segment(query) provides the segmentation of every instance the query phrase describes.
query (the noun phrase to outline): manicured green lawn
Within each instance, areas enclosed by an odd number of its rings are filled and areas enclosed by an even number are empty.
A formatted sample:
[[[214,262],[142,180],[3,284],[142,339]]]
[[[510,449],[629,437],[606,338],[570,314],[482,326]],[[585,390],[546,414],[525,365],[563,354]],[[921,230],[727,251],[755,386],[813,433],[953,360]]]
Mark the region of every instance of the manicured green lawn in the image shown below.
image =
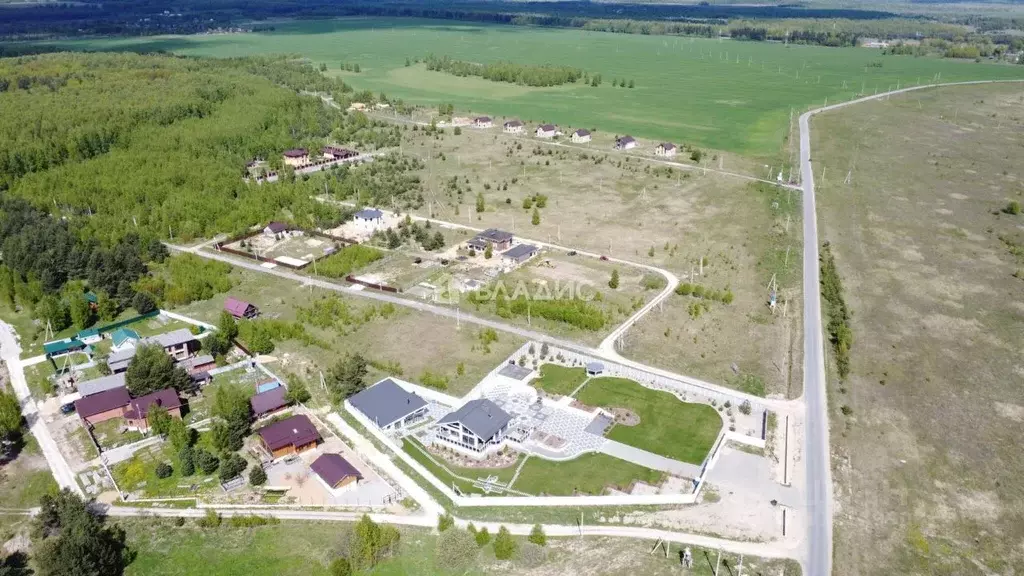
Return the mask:
[[[536,495],[564,495],[585,494],[600,495],[604,493],[606,488],[611,487],[621,490],[627,490],[634,480],[654,485],[660,484],[666,474],[662,472],[646,468],[603,454],[585,454],[571,461],[559,462],[550,461],[537,457],[529,457],[513,487],[517,490]]]
[[[473,486],[471,482],[461,480],[453,477],[424,454],[416,448],[416,445],[422,446],[418,441],[406,438],[403,442],[403,450],[433,473],[436,477],[450,486],[453,482],[463,493],[476,493],[483,494],[482,490]],[[522,456],[515,463],[507,467],[494,469],[464,468],[445,464],[454,474],[471,479],[481,478],[491,476],[497,476],[500,482],[508,482],[513,476]]]
[[[518,27],[431,20],[384,18],[276,21],[274,31],[245,34],[83,39],[44,43],[72,50],[166,50],[177,54],[235,57],[257,54],[298,54],[340,76],[359,90],[366,89],[431,107],[448,101],[460,111],[519,117],[530,123],[544,121],[566,126],[596,128],[600,131],[675,141],[758,156],[776,154],[788,129],[791,111],[849,98],[862,90],[868,94],[896,87],[930,82],[940,74],[942,81],[1024,77],[1024,69],[1012,66],[907,56],[881,56],[877,50],[667,36],[618,34],[568,29]],[[515,63],[569,65],[603,77],[603,85],[594,88],[582,82],[549,88],[536,88],[428,71],[423,64],[404,66],[407,59],[421,59],[432,53],[475,62],[511,61]],[[635,79],[634,89],[612,87],[612,79]],[[341,61],[360,64],[360,74],[340,71]]]
[[[682,402],[669,393],[648,389],[631,380],[611,377],[603,377],[590,380],[577,396],[578,401],[590,406],[627,408],[639,416],[641,422],[636,427],[616,424],[606,436],[611,439],[670,458],[694,464],[702,463],[717,437],[722,425],[722,419],[715,409],[707,405]]]
[[[572,392],[587,378],[585,369],[581,367],[574,368],[547,363],[540,366],[540,377],[532,381],[531,385],[548,393],[562,395],[568,395]]]

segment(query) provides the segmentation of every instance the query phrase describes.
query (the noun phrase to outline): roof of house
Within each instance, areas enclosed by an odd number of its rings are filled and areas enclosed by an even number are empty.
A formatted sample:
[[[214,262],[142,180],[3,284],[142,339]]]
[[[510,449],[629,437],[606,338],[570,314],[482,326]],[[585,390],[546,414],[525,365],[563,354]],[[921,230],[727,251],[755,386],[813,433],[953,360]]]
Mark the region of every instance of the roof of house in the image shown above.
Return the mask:
[[[116,364],[129,361],[134,358],[137,350],[133,347],[113,352],[107,357],[107,363],[112,366]]]
[[[154,407],[161,407],[167,410],[173,410],[182,406],[182,402],[178,395],[176,390],[172,388],[166,388],[131,400],[124,416],[130,419],[145,419],[150,409]]]
[[[224,307],[225,310],[233,315],[238,316],[244,315],[246,311],[252,304],[232,297],[228,297],[225,302]]]
[[[626,144],[628,143],[635,142],[634,138],[628,135],[624,136],[623,136],[616,139],[616,143],[621,145],[622,144]]]
[[[115,346],[121,346],[126,340],[133,340],[137,341],[141,339],[140,335],[134,330],[127,328],[119,328],[112,333],[111,336],[112,341]]]
[[[333,146],[325,146],[322,150],[324,154],[330,154],[334,156],[340,156],[347,157],[357,155],[357,152],[344,148]]]
[[[169,332],[146,338],[144,342],[148,343],[157,344],[165,348],[179,345],[196,340],[196,336],[187,329],[182,328]]]
[[[98,304],[98,295],[92,291],[88,291],[84,293],[84,297],[86,301],[92,304]]]
[[[306,415],[297,415],[275,422],[256,431],[271,452],[289,446],[302,446],[321,440],[320,435],[316,428]]]
[[[104,391],[75,401],[75,408],[80,417],[86,418],[100,414],[108,411],[126,406],[131,400],[130,396],[126,387],[121,387]]]
[[[491,118],[487,116],[480,116],[482,117],[478,117],[473,120],[477,123],[485,123],[492,122]]]
[[[269,230],[274,233],[279,233],[288,231],[289,227],[288,224],[282,222],[276,221],[272,221],[264,228]]]
[[[577,129],[574,133],[574,135],[581,136],[587,136],[591,135],[590,131],[585,129]]]
[[[263,415],[288,405],[286,398],[287,389],[282,386],[278,386],[250,397],[250,404],[254,415],[259,416]]]
[[[76,388],[82,397],[86,397],[115,388],[125,387],[125,373],[118,373],[78,383]]]
[[[89,338],[90,337],[99,335],[99,329],[95,328],[90,328],[82,330],[77,333],[76,338],[81,339]]]
[[[409,392],[390,378],[387,378],[352,396],[348,400],[352,405],[380,427],[385,427],[408,416],[427,405],[426,401],[414,393]]]
[[[294,158],[306,156],[308,155],[308,151],[302,147],[297,149],[293,149],[284,151],[283,154],[286,157]]]
[[[677,148],[674,144],[666,142],[660,144],[661,147],[665,150],[671,150]]]
[[[603,363],[594,361],[596,362],[588,362],[586,365],[586,370],[590,372],[603,372],[604,368]]]
[[[488,399],[476,399],[468,402],[458,409],[444,416],[439,422],[441,424],[457,422],[484,440],[491,438],[496,432],[511,420],[511,416],[492,401]]]
[[[193,357],[187,358],[178,362],[177,365],[190,372],[200,367],[212,365],[216,363],[215,359],[212,355],[206,354],[202,354]]]
[[[539,126],[539,128],[538,129],[546,132],[553,131],[555,130],[555,126],[550,124],[546,124]]]
[[[502,257],[512,258],[516,259],[536,253],[537,249],[535,245],[525,243],[517,245],[502,253]]]
[[[345,478],[350,476],[354,476],[358,479],[363,479],[362,475],[353,465],[338,454],[332,453],[325,453],[314,460],[310,467],[313,471],[330,486],[334,486]]]
[[[510,241],[513,237],[512,233],[498,229],[491,228],[478,233],[474,238],[475,239],[484,240],[494,242],[503,242]]]
[[[76,338],[65,338],[65,339],[54,341],[44,343],[43,347],[46,354],[51,355],[63,353],[83,348],[87,345]]]
[[[355,217],[367,220],[375,219],[379,219],[383,216],[383,212],[377,209],[369,208],[365,208],[355,213]]]
[[[522,122],[518,120],[511,120],[506,122],[505,122],[504,126],[509,127],[519,127],[523,126],[523,122]]]

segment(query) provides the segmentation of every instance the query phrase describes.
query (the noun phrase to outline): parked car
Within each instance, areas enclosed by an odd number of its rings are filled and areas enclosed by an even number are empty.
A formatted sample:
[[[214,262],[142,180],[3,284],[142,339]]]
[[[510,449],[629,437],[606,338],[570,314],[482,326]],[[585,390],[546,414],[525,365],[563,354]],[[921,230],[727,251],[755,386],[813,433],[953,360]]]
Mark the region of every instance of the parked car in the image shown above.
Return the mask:
[[[70,414],[75,412],[75,406],[73,402],[68,403],[64,404],[60,407],[60,412],[65,415]]]
[[[601,261],[608,261],[608,257],[607,256],[601,255],[600,258]]]
[[[566,254],[569,256],[575,256],[579,253],[575,250],[571,250]]]

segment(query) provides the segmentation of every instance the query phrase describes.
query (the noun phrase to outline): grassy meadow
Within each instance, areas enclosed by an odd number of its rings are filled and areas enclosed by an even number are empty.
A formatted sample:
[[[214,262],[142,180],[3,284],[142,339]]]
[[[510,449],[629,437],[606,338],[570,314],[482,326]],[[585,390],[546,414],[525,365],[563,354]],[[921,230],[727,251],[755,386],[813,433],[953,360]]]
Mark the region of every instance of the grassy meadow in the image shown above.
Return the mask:
[[[458,110],[579,126],[680,142],[756,156],[770,156],[778,152],[788,131],[791,112],[828,101],[848,99],[863,89],[866,94],[911,84],[989,78],[1024,78],[1024,68],[906,56],[882,56],[874,49],[812,47],[699,38],[631,35],[558,29],[542,29],[410,19],[352,18],[342,19],[275,23],[275,31],[263,33],[73,40],[50,44],[72,50],[165,50],[180,54],[225,57],[255,54],[295,54],[327,65],[329,74],[339,74],[355,86],[427,106],[450,101]],[[603,77],[603,84],[595,88],[578,83],[547,88],[534,88],[428,71],[422,64],[405,67],[406,59],[419,60],[432,53],[475,62],[509,60],[517,63],[570,65]],[[635,89],[612,87],[612,79],[634,80]],[[360,65],[361,73],[341,71],[342,62]]]

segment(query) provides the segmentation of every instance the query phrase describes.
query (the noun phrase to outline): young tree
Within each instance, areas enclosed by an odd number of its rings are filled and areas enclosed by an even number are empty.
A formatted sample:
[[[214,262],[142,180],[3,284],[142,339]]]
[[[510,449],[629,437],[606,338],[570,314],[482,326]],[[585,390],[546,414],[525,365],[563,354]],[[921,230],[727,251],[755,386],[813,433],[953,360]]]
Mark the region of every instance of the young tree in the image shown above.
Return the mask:
[[[366,388],[365,378],[368,364],[364,357],[357,353],[347,355],[328,370],[325,380],[328,388],[337,401],[342,401]]]
[[[633,88],[635,87],[634,79],[633,81],[632,78],[629,82],[628,88],[632,89]]]
[[[330,574],[332,576],[352,576],[353,573],[351,565],[348,559],[344,557],[340,557],[332,561],[329,568]]]
[[[186,389],[191,385],[190,377],[184,369],[176,366],[171,358],[161,347],[154,345],[142,345],[137,348],[136,353],[125,375],[127,388],[134,398],[165,388],[172,387],[179,391]]]
[[[306,386],[303,382],[296,380],[290,385],[289,385],[284,399],[290,403],[305,403],[312,397]]]
[[[182,477],[192,476],[195,472],[195,462],[194,451],[191,446],[184,446],[179,452],[179,470]]]
[[[475,540],[478,546],[482,547],[486,545],[490,542],[491,538],[488,530],[486,526],[481,528],[476,532],[475,536]]]
[[[516,543],[509,531],[505,526],[501,526],[497,535],[494,541],[494,545],[495,557],[500,560],[509,560],[514,556],[516,549]]]
[[[619,286],[619,273],[617,269],[613,269],[610,279],[608,283],[609,288],[613,289],[617,289]]]
[[[492,246],[489,242],[485,247],[484,254],[484,259],[488,259],[492,258],[493,254],[493,251]]]
[[[38,576],[96,575],[121,575],[128,560],[125,531],[117,525],[107,526],[102,519],[91,511],[86,502],[68,489],[54,495],[47,494],[42,497],[40,511],[33,521],[31,531],[36,572]]]
[[[267,480],[267,476],[265,472],[261,466],[255,464],[250,471],[249,477],[249,481],[250,485],[255,486],[262,486]]]
[[[197,432],[193,429],[188,427],[181,418],[172,418],[168,425],[167,436],[175,450],[181,451],[186,448],[189,448],[195,444],[197,437]]]
[[[485,205],[485,200],[482,192],[478,192],[476,198],[476,202],[475,209],[478,214],[484,212],[486,208]]]
[[[531,224],[535,226],[540,224],[541,220],[540,213],[537,207],[535,206],[532,213]]]
[[[94,319],[93,311],[87,300],[82,296],[77,295],[72,297],[69,306],[70,315],[73,325],[80,329],[85,329],[93,323]]]
[[[147,418],[148,423],[153,434],[162,436],[168,433],[170,429],[171,421],[173,418],[163,406],[151,406],[148,411]]]
[[[100,319],[106,322],[109,322],[114,320],[120,311],[118,301],[110,297],[104,292],[99,292],[98,297],[97,312]]]
[[[532,529],[530,533],[528,538],[529,542],[542,546],[546,546],[546,536],[540,524],[535,524]]]
[[[169,478],[173,473],[173,469],[170,465],[165,462],[161,462],[156,465],[155,472],[156,476],[161,479]]]
[[[437,527],[439,532],[443,532],[454,526],[454,519],[450,513],[446,512],[444,514],[438,517],[438,523]]]
[[[20,436],[23,421],[20,404],[14,394],[4,391],[0,391],[0,440],[13,440]]]
[[[227,459],[223,461],[220,467],[219,477],[222,482],[226,482],[243,474],[248,465],[245,459],[236,453],[232,453]]]
[[[195,451],[195,463],[197,468],[204,474],[211,474],[216,471],[220,464],[219,459],[214,455],[201,448]]]

